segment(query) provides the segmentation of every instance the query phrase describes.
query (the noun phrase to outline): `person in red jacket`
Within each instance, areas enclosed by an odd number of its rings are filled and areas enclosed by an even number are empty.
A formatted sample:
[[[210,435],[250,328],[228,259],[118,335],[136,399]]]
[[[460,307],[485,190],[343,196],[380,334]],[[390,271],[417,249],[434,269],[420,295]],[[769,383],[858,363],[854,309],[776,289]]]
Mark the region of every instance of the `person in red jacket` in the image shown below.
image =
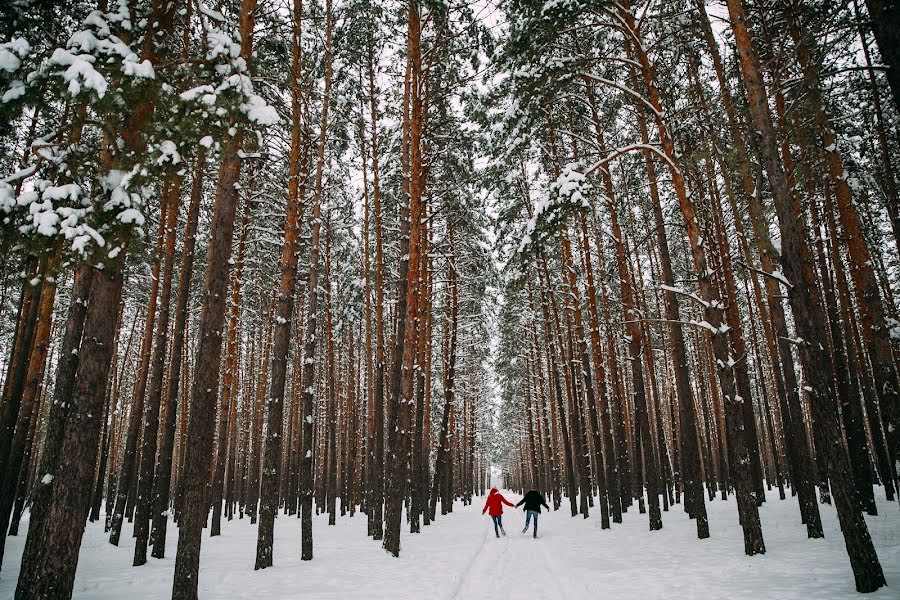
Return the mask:
[[[489,494],[482,512],[482,514],[488,511],[494,524],[495,534],[498,539],[501,533],[505,536],[506,534],[502,524],[503,503],[514,508],[514,505],[503,497],[496,488],[492,488]]]

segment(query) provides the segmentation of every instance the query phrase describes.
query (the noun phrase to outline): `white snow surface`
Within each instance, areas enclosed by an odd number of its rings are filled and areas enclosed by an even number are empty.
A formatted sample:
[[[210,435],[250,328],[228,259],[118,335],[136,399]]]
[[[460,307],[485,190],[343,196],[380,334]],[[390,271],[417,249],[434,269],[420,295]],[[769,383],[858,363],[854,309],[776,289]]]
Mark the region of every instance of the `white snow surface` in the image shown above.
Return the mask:
[[[507,599],[511,598],[616,599],[726,598],[730,600],[774,598],[781,600],[858,598],[833,507],[820,504],[826,539],[810,541],[800,520],[796,499],[778,500],[777,492],[770,492],[761,511],[767,554],[745,557],[734,500],[707,502],[712,538],[702,541],[696,539],[696,528],[678,505],[663,514],[664,530],[650,533],[647,518],[634,506],[612,530],[601,530],[598,509],[587,519],[570,517],[566,499],[558,511],[541,514],[538,540],[522,532],[524,513],[507,507],[503,513],[507,537],[495,538],[489,517],[481,515],[484,498],[476,498],[472,506],[455,505],[454,511],[416,534],[403,533],[400,559],[391,557],[366,535],[366,515],[338,518],[336,526],[328,527],[325,513],[314,517],[315,559],[309,563],[300,560],[300,524],[296,516],[279,515],[275,529],[274,567],[254,572],[257,527],[247,519],[223,521],[221,537],[203,535],[199,595],[204,599],[314,598],[319,599]],[[178,528],[170,525],[166,559],[149,558],[147,566],[132,567],[133,539],[126,528],[119,548],[108,544],[101,520],[86,527],[74,588],[74,599],[162,599],[170,597]],[[878,487],[880,517],[866,517],[889,585],[866,599],[896,599],[900,581],[900,518],[896,504],[886,502]],[[24,540],[24,521],[21,535],[9,538],[0,586],[0,598],[13,597]],[[521,496],[505,490],[505,497],[515,503]]]

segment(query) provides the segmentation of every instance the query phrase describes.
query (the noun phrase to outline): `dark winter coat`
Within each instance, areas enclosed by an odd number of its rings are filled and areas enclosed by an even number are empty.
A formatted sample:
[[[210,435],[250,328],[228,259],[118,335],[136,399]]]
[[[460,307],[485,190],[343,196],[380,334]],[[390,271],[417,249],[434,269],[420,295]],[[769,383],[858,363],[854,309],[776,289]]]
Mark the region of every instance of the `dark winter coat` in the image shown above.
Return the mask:
[[[490,516],[497,516],[502,515],[503,510],[502,505],[505,504],[511,507],[515,507],[512,503],[508,501],[500,494],[496,488],[492,488],[487,499],[484,507],[482,513],[489,512]]]
[[[549,510],[551,509],[546,503],[544,498],[540,493],[535,490],[531,490],[525,494],[525,496],[516,504],[516,508],[524,503],[526,511],[534,511],[540,514],[542,505]]]

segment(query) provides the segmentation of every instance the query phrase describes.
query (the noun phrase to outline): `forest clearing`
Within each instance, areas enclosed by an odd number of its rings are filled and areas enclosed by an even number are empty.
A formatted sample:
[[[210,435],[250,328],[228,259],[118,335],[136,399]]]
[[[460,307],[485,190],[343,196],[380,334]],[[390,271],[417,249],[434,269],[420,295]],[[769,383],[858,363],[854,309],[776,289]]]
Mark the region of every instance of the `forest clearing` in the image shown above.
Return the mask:
[[[248,0],[7,0],[0,6],[0,595],[18,600],[83,598],[400,597],[493,598],[502,596],[804,598],[895,597],[900,583],[900,200],[900,9],[890,0]]]

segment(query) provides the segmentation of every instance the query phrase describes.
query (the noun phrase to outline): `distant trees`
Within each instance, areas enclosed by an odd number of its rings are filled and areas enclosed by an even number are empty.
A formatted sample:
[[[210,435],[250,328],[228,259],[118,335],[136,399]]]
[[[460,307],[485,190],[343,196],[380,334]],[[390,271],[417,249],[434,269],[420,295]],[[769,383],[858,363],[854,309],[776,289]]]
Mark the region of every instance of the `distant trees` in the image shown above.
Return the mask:
[[[202,528],[212,515],[211,533],[218,534],[222,517],[248,514],[260,523],[257,569],[274,564],[273,529],[277,509],[303,517],[302,558],[312,559],[312,509],[366,511],[372,535],[398,554],[403,501],[415,496],[414,532],[432,520],[432,495],[449,511],[453,501],[482,491],[489,475],[488,326],[492,261],[485,261],[489,222],[471,169],[476,149],[464,135],[465,81],[476,72],[469,55],[490,38],[465,8],[406,4],[386,8],[362,0],[342,4],[339,19],[329,4],[296,2],[285,15],[249,0],[215,8],[202,2],[96,7],[84,2],[62,20],[64,48],[41,36],[40,21],[5,10],[17,37],[2,40],[3,118],[29,126],[2,130],[4,149],[3,214],[3,350],[7,355],[0,448],[5,522],[27,501],[33,513],[18,596],[68,597],[73,579],[84,517],[97,518],[105,495],[110,542],[119,543],[123,525],[134,522],[135,566],[164,555],[169,516],[179,527],[173,597],[196,598]],[[422,26],[419,51],[412,50],[408,78],[390,68],[410,52],[406,40],[389,40],[390,11]],[[432,451],[439,455],[439,486],[432,490]],[[407,87],[406,117],[396,106]],[[460,369],[459,348],[463,340],[468,350]],[[451,244],[451,228],[466,237]],[[453,337],[453,360],[443,353]],[[278,267],[269,257],[279,248]]]
[[[545,308],[508,314],[500,336],[513,341],[545,328],[537,353],[514,343],[501,343],[504,401],[542,408],[521,410],[505,424],[515,431],[506,448],[506,467],[513,485],[524,487],[553,479],[556,467],[536,451],[535,435],[547,416],[557,418],[548,440],[553,458],[569,472],[590,469],[591,480],[621,481],[625,493],[614,499],[611,485],[597,486],[603,504],[627,510],[633,496],[644,513],[645,489],[651,529],[662,527],[659,510],[685,494],[684,508],[697,522],[699,538],[708,536],[702,487],[736,495],[747,555],[765,552],[757,508],[764,500],[764,486],[792,487],[811,538],[823,535],[814,488],[828,501],[833,493],[859,591],[873,591],[885,583],[861,510],[874,511],[870,465],[875,464],[887,499],[893,499],[897,473],[887,467],[896,430],[896,342],[889,339],[897,323],[878,307],[895,306],[897,249],[892,236],[893,153],[878,137],[880,101],[886,81],[872,83],[870,67],[847,58],[848,36],[868,37],[857,6],[756,3],[752,14],[740,0],[728,0],[730,26],[724,33],[713,29],[703,1],[678,14],[674,7],[576,2],[551,7],[525,0],[510,4],[510,34],[502,64],[507,77],[497,95],[507,105],[494,143],[495,177],[516,184],[496,189],[506,227],[504,299],[521,305],[523,293],[543,295],[543,305],[578,303],[558,321]],[[860,89],[868,95],[857,117],[874,125],[869,134],[829,117]],[[574,276],[565,242],[580,233],[586,253]],[[582,391],[562,366],[589,361]],[[571,327],[574,341],[590,339],[595,350],[580,357],[565,333]],[[878,153],[843,144],[840,136],[871,140]],[[587,449],[579,442],[579,429],[601,428]],[[567,476],[573,515],[575,487],[584,488],[584,478]],[[546,389],[533,368],[549,369]],[[596,302],[621,305],[621,317]]]
[[[675,503],[696,520],[698,538],[711,536],[705,503],[735,494],[747,555],[766,551],[757,511],[769,487],[796,494],[809,537],[823,536],[818,500],[835,503],[860,592],[885,584],[861,511],[877,512],[872,483],[895,499],[900,438],[898,376],[896,141],[889,131],[897,110],[891,7],[878,2],[782,4],[728,0],[729,26],[714,25],[703,1],[683,5],[511,0],[495,11],[465,3],[418,0],[153,2],[76,0],[58,8],[42,3],[0,7],[0,244],[0,350],[4,374],[0,412],[0,518],[12,536],[26,507],[30,514],[17,598],[70,596],[85,519],[99,520],[104,497],[111,544],[134,529],[136,566],[165,555],[170,516],[179,529],[173,597],[196,598],[203,527],[218,536],[223,518],[259,520],[256,569],[268,568],[286,551],[313,559],[313,512],[366,513],[368,534],[398,556],[404,525],[414,532],[485,490],[493,463],[512,487],[538,486],[574,516],[598,513],[602,529],[615,526],[635,503],[656,531]],[[275,550],[274,529],[278,510],[301,519],[299,548]]]

